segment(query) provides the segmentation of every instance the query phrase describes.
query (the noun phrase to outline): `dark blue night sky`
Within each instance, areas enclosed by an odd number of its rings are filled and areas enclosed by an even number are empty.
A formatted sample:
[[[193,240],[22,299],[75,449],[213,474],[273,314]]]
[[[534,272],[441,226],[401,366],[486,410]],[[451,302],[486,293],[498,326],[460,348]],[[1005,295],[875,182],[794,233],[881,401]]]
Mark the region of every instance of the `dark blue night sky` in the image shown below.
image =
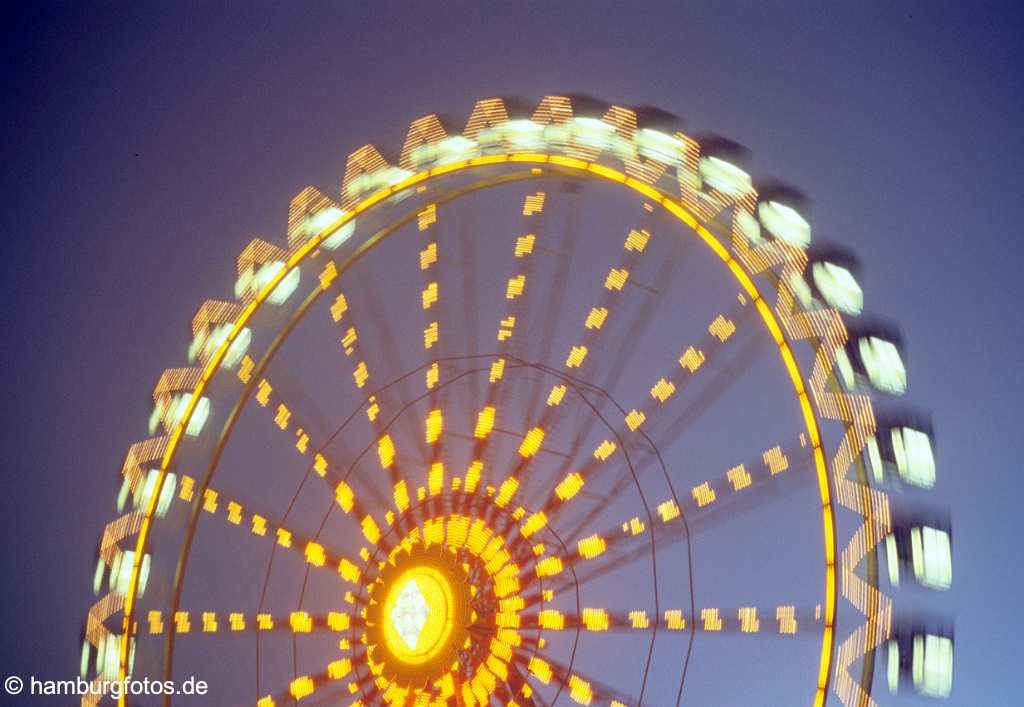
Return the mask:
[[[163,367],[181,364],[193,312],[208,294],[229,290],[231,262],[251,236],[282,233],[288,199],[309,183],[336,190],[346,154],[367,142],[397,147],[410,121],[433,111],[463,117],[478,98],[504,94],[536,100],[548,93],[593,94],[624,105],[658,105],[680,116],[687,130],[720,133],[752,149],[749,171],[793,183],[809,195],[815,235],[848,246],[860,257],[868,308],[899,322],[906,344],[911,401],[934,414],[939,480],[933,499],[952,508],[955,531],[954,584],[943,604],[956,623],[956,678],[951,705],[1018,703],[1020,549],[1022,343],[1019,286],[1024,198],[1019,184],[1024,145],[1024,17],[1012,3],[649,3],[579,3],[294,3],[185,8],[156,3],[45,4],[4,9],[4,333],[3,342],[5,462],[2,467],[4,617],[0,675],[76,676],[81,623],[90,601],[95,542],[110,516],[126,445],[143,436],[152,384]]]

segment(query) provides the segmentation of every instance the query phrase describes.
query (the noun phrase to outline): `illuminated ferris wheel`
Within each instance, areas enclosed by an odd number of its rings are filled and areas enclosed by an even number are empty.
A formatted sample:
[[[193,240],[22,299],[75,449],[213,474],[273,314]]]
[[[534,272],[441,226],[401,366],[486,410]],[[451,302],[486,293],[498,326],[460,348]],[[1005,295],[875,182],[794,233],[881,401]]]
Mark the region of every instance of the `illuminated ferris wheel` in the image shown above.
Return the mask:
[[[204,301],[195,317],[184,367],[165,369],[154,388],[148,438],[128,448],[114,518],[103,531],[82,647],[81,674],[90,681],[204,678],[215,704],[599,705],[884,703],[906,692],[946,697],[952,683],[952,624],[911,609],[952,582],[949,514],[928,508],[922,492],[936,481],[932,434],[927,417],[894,404],[907,387],[899,337],[891,326],[865,315],[855,262],[845,251],[813,245],[799,195],[778,186],[756,190],[731,144],[689,138],[661,111],[601,105],[591,99],[548,96],[532,111],[501,99],[479,100],[460,134],[432,115],[413,121],[395,165],[370,145],[348,157],[339,199],[308,186],[289,205],[286,239],[253,239],[238,256],[233,297]],[[172,698],[93,695],[82,702],[171,703]]]

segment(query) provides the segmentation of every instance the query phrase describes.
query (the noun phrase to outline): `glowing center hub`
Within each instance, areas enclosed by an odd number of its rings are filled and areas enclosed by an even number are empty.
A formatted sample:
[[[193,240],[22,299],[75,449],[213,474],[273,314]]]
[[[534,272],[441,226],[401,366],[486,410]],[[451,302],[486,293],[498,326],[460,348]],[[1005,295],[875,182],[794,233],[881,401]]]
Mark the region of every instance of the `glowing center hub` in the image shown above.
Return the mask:
[[[412,663],[423,662],[430,659],[442,649],[452,630],[453,623],[452,604],[454,600],[451,587],[443,574],[433,567],[416,567],[403,574],[392,586],[388,593],[383,612],[385,642],[392,653],[401,660]]]
[[[390,619],[397,633],[404,641],[410,650],[415,650],[421,634],[430,613],[430,608],[419,589],[414,579],[410,579],[401,590],[393,608],[390,613]]]

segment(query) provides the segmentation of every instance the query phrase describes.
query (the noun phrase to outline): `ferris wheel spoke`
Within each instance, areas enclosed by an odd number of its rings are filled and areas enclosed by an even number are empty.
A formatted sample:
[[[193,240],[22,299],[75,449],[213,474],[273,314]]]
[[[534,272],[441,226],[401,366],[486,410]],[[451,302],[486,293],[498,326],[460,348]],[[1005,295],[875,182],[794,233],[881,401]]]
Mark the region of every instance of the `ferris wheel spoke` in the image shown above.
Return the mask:
[[[342,327],[341,345],[346,356],[357,362],[353,367],[352,376],[356,389],[365,388],[370,377],[370,371],[360,351],[360,338],[348,300],[343,292],[339,292],[330,307],[332,319]],[[305,455],[312,449],[319,450],[312,453],[312,466],[316,473],[327,481],[332,490],[336,492],[341,504],[342,488],[346,489],[345,495],[350,498],[349,505],[353,502],[351,489],[338,476],[339,463],[332,463],[332,455],[322,447],[316,447],[310,441],[310,432],[301,425],[296,424],[295,434],[296,438],[295,446],[299,453]],[[274,412],[274,423],[284,431],[288,430],[293,420],[292,409],[279,393],[267,379],[263,378],[258,384],[256,398],[259,405]],[[361,407],[372,423],[377,419],[381,405],[372,393]],[[351,458],[351,454],[335,433],[327,440],[330,445],[340,447],[342,458]],[[384,499],[374,485],[363,485],[374,503],[381,503]],[[311,401],[307,401],[306,409],[316,410]],[[322,414],[314,417],[314,421],[324,419]],[[322,422],[321,427],[327,430],[327,424]],[[344,424],[351,420],[353,413]]]
[[[789,493],[814,481],[812,474],[813,460],[805,440],[786,446],[774,446],[750,461],[731,467],[720,478],[694,486],[680,507],[673,498],[655,505],[659,521],[651,529],[637,516],[603,532],[582,536],[587,525],[576,524],[570,531],[562,531],[566,537],[579,538],[576,554],[562,557],[563,562],[577,565],[580,583],[591,581],[642,557],[637,551],[649,545],[648,534],[652,533],[660,549],[711,529],[716,525],[736,520],[743,514],[763,507],[765,503],[786,498]],[[600,513],[589,513],[590,522]],[[557,589],[568,588],[563,583]],[[685,516],[686,524],[680,522]]]
[[[689,609],[665,608],[659,616],[650,610],[640,609],[613,611],[602,608],[585,608],[578,614],[548,610],[522,615],[525,629],[537,628],[553,632],[581,630],[581,641],[591,634],[614,633],[634,633],[658,631],[665,635],[682,634],[694,631],[701,634],[716,635],[776,636],[780,637],[795,636],[821,637],[822,606],[800,607],[793,605],[778,605],[764,607],[749,606],[729,608],[707,607],[697,609],[695,621]]]
[[[383,306],[385,299],[377,294],[376,287],[377,278],[368,268],[365,272],[360,271],[361,281],[360,288],[367,298],[366,305],[369,317],[373,323],[379,352],[374,355],[375,359],[381,361],[384,369],[390,371],[402,371],[399,353],[402,349],[398,341],[407,340],[406,336],[397,336],[392,327],[393,318],[389,317]],[[428,450],[421,437],[416,434],[415,423],[411,417],[406,417],[403,421],[406,428],[403,433],[403,438],[415,440],[418,453],[424,456],[428,455]],[[395,387],[401,401],[411,399],[412,394],[408,387],[412,382],[403,376]],[[437,375],[437,367],[431,366],[425,373],[428,379]],[[420,331],[426,341],[427,335]]]
[[[682,509],[690,525],[691,535],[701,532],[713,523],[738,517],[738,513],[753,510],[765,503],[784,498],[799,486],[810,482],[814,479],[809,473],[813,464],[813,457],[805,436],[801,434],[798,440],[784,446],[776,445],[754,458],[728,469],[724,475],[691,488]],[[568,535],[573,538],[587,528],[600,513],[600,509],[592,509],[571,528]],[[630,485],[619,480],[610,491],[615,494],[624,493]],[[787,475],[781,473],[792,469]]]
[[[309,459],[313,469],[334,491],[340,478],[338,472],[342,467],[335,457],[349,459],[353,455],[347,448],[343,437],[337,436],[331,437],[329,445],[318,444],[319,440],[326,439],[329,426],[326,417],[309,397],[297,392],[283,392],[300,390],[299,386],[284,372],[280,371],[275,374],[273,383],[267,375],[259,381],[256,394],[257,403],[274,414],[274,425],[291,438],[294,429],[294,448],[298,454]],[[361,485],[370,497],[371,505],[379,505],[386,500],[374,484],[369,483]],[[376,415],[372,411],[379,408],[373,396],[364,405],[370,415]],[[277,378],[284,378],[284,385],[278,387]],[[326,450],[327,445],[331,447],[331,451]]]
[[[527,358],[538,361],[547,361],[551,359],[556,333],[569,284],[568,278],[555,276],[550,279],[544,305],[540,307],[541,317],[539,325],[531,322],[532,335],[526,344]],[[577,250],[580,233],[580,215],[579,198],[574,196],[571,183],[562,183],[560,191],[564,194],[569,194],[568,207],[563,227],[555,229],[556,244],[552,246],[537,244],[537,252],[561,263],[571,262]],[[531,389],[528,402],[525,409],[531,413],[539,407],[541,397],[544,393],[543,379],[537,379]]]
[[[519,487],[517,475],[532,456],[538,453],[553,454],[565,460],[573,459],[574,454],[550,448],[542,445],[546,434],[542,428],[536,427],[524,433],[519,433],[507,430],[497,430],[502,433],[518,437],[523,441],[519,449],[519,460],[513,468],[516,471],[505,478],[505,482],[512,481]],[[581,388],[593,388],[584,381],[564,377],[555,370],[541,364],[530,363],[519,359],[510,359],[509,368],[530,369],[541,372],[546,375],[562,378],[565,382],[556,385],[549,394],[548,405],[559,405],[570,385],[578,393]],[[496,408],[487,406],[478,413],[473,435],[478,439],[478,448],[495,429]],[[616,447],[615,443],[606,439],[594,453],[603,462]],[[592,403],[584,398],[591,410],[596,413]],[[574,478],[579,475],[569,475]]]
[[[473,212],[469,209],[462,209],[454,217],[456,224],[456,248],[460,256],[461,271],[454,268],[450,270],[451,278],[446,285],[448,289],[461,291],[462,308],[461,317],[465,335],[462,342],[465,347],[464,353],[471,357],[479,355],[480,330],[479,295],[477,278],[466,274],[477,272],[477,247]],[[479,398],[479,379],[475,377],[468,380],[469,394],[467,398],[475,403]]]
[[[398,530],[410,523],[414,524],[423,520],[423,510],[425,506],[421,504],[406,512],[413,498],[423,502],[427,492],[426,487],[413,488],[415,495],[411,494],[406,479],[413,478],[399,472],[397,461],[399,456],[390,435],[390,428],[407,410],[428,397],[429,391],[407,402],[386,420],[380,417],[376,428],[381,436],[369,444],[353,458],[341,480],[337,482],[335,493],[337,502],[346,513],[354,513],[361,521],[363,533],[374,546],[381,539],[380,523],[360,505],[351,486],[345,481],[361,459],[375,452],[382,468],[392,473],[395,507],[400,512]],[[479,462],[472,462],[464,477],[453,478],[453,489],[456,483],[470,497],[476,489],[483,467]],[[442,387],[458,384],[462,379],[487,371],[486,367],[471,367],[458,373],[438,385]],[[383,391],[422,370],[422,366],[385,385],[369,396],[372,400]],[[434,425],[438,433],[443,425],[443,416],[435,416],[433,424],[429,413],[427,422]],[[435,481],[432,496],[441,493],[444,484]],[[435,471],[438,481],[443,480],[438,467]],[[340,434],[347,422],[335,431],[334,435]],[[484,360],[491,356],[477,356],[470,358]],[[392,522],[386,518],[388,527]],[[374,413],[379,414],[379,405]],[[431,480],[428,472],[428,485]]]
[[[491,435],[498,434],[518,441],[518,455],[515,465],[497,487],[498,497],[502,497],[502,489],[508,489],[508,499],[502,505],[508,502],[513,494],[523,498],[520,479],[526,476],[524,472],[536,457],[549,456],[568,458],[568,453],[544,445],[545,433],[539,426],[522,432],[495,426],[496,408],[486,407],[477,414],[472,437],[468,435],[457,435],[463,438],[477,442],[486,442]],[[467,494],[475,494],[479,478],[479,472],[484,466],[484,462],[472,462],[477,468],[477,477],[470,486],[468,474],[465,480],[456,482],[459,486],[453,486],[453,490],[463,489]],[[469,496],[464,496],[455,504],[457,508],[464,508],[469,501]],[[488,493],[494,492],[494,487],[490,487]]]
[[[358,302],[340,291],[330,309],[332,318],[342,332],[340,342],[346,357],[355,361],[352,376],[357,388],[361,391],[371,379],[372,372],[368,361],[374,361],[374,369],[393,371],[402,370],[399,353],[398,339],[391,326],[392,320],[383,309],[381,304],[384,300],[377,295],[376,286],[377,278],[367,265],[365,271],[361,269],[352,275],[358,280],[354,284],[360,295]],[[409,376],[400,376],[370,398],[366,413],[371,423],[375,423],[380,411],[388,405],[383,391],[393,400],[409,400]],[[415,424],[411,419],[405,419],[402,423],[405,428],[403,437],[415,440],[420,454],[425,456],[428,452],[413,428]],[[373,332],[378,345],[379,353],[371,353],[366,348],[368,321],[373,323]],[[431,367],[427,372],[428,379],[437,373],[437,367]],[[365,308],[365,312],[357,311],[357,307]],[[433,252],[436,258],[436,247]]]
[[[325,669],[314,674],[298,675],[289,683],[288,688],[278,693],[263,696],[257,700],[256,707],[269,707],[301,701],[302,705],[311,704],[317,704],[316,697],[317,691],[329,689],[333,687],[340,687],[342,681],[353,672],[354,664],[352,658],[340,658],[329,663]]]
[[[276,546],[301,554],[308,566],[336,568],[340,578],[351,583],[357,583],[351,578],[354,563],[342,553],[325,547],[313,539],[286,527],[283,521],[268,513],[259,513],[207,486],[200,501],[202,510],[207,516],[219,518],[229,525],[248,530],[251,534],[274,542]],[[191,477],[183,475],[177,499],[189,504],[193,502],[195,483]]]
[[[563,663],[543,653],[538,653],[529,658],[517,656],[517,661],[527,670],[534,681],[546,685],[553,683],[559,686],[558,692],[567,691],[572,700],[580,704],[590,704],[595,701],[601,704],[609,704],[613,707],[637,706],[641,707],[650,703],[643,702],[638,696],[627,694],[596,678],[576,669],[571,669]]]
[[[610,363],[605,368],[601,381],[597,384],[599,388],[610,390],[627,369],[637,350],[635,344],[652,320],[657,308],[663,299],[659,296],[653,296],[668,290],[675,272],[683,260],[685,242],[672,240],[670,246],[673,250],[668,256],[660,260],[649,296],[641,298],[641,311],[628,319],[628,327],[624,334],[614,337],[618,344]],[[596,423],[596,418],[588,417],[581,431],[584,436]]]
[[[442,363],[452,363],[443,368],[445,377],[454,375],[454,380],[471,389],[470,400],[476,400],[479,383],[479,370],[457,372],[458,357],[446,358],[437,348],[442,347],[441,332],[449,323],[444,292],[458,291],[459,285],[444,279],[445,273],[458,273],[458,254],[449,254],[439,232],[440,224],[437,205],[429,205],[417,214],[418,227],[426,247],[420,254],[419,264],[423,275],[424,288],[421,294],[421,303],[424,314],[424,349],[433,353],[433,360],[426,371],[426,388],[429,392],[428,401],[429,412],[425,424],[425,439],[429,455],[424,459],[415,461],[414,466],[425,469],[426,502],[419,510],[422,514],[414,518],[415,522],[442,512],[450,499],[440,494],[449,484],[453,490],[459,489],[463,480],[451,466],[444,466],[453,439],[466,439],[456,428],[459,421],[451,419],[458,406],[451,403],[457,387],[441,381]],[[464,305],[464,325],[475,331],[478,326],[477,304],[474,297],[473,303]],[[460,340],[459,344],[470,343],[470,350],[463,353],[462,360],[478,360],[477,343],[474,338],[471,343]],[[462,292],[477,290],[474,278],[453,278],[462,282]],[[458,243],[473,242],[462,227]],[[422,257],[432,246],[435,250],[433,259]],[[421,489],[416,489],[417,496],[421,496]]]
[[[649,211],[641,227],[630,230],[626,238],[619,259],[604,278],[598,304],[590,309],[583,324],[583,330],[578,339],[579,343],[571,348],[564,365],[566,369],[581,369],[592,357],[588,358],[590,353],[601,339],[601,333],[612,314],[613,308],[621,308],[622,293],[625,287],[634,285],[636,281],[635,272],[641,256],[652,237]],[[551,414],[551,408],[545,408],[545,417]]]
[[[653,467],[660,464],[661,452],[667,450],[693,420],[705,411],[717,396],[735,380],[738,367],[730,364],[725,372],[720,372],[698,396],[698,400],[688,405],[685,411],[666,426],[657,426],[657,422],[664,414],[659,412],[670,404],[671,399],[684,398],[682,394],[698,372],[703,372],[714,359],[711,355],[731,338],[733,329],[742,318],[735,321],[723,315],[718,315],[709,327],[709,331],[729,332],[721,338],[709,333],[710,338],[719,343],[702,341],[700,347],[689,346],[679,360],[679,369],[671,374],[660,378],[650,390],[651,402],[645,402],[627,412],[619,406],[605,390],[593,386],[590,393],[599,392],[591,404],[597,405],[611,401],[631,432],[641,434],[634,451],[637,474],[641,476]],[[574,459],[564,464],[559,472],[566,472],[574,467],[581,478],[590,479],[610,471],[615,467],[600,464],[603,460],[596,456],[581,465],[573,463]],[[626,490],[632,482],[631,478],[620,475],[610,493],[617,494]],[[601,509],[593,509],[588,515],[580,519],[575,529],[586,526]],[[739,356],[744,356],[747,348]]]
[[[434,507],[433,500],[445,490],[446,469],[436,449],[444,429],[444,414],[440,408],[430,409],[424,421],[424,441],[432,449],[426,465],[419,459],[413,460],[414,466],[426,468],[425,485],[417,487],[414,483],[411,489],[407,481],[416,477],[400,472],[397,460],[401,458],[389,433],[391,426],[410,408],[431,396],[433,392],[429,390],[406,403],[378,428],[381,434],[378,440],[367,447],[354,459],[352,467],[375,446],[381,467],[391,472],[394,505],[398,512],[400,521],[399,530],[423,520]],[[474,462],[467,471],[465,477],[452,477],[452,483],[465,486],[471,493],[476,487],[484,465]],[[470,367],[437,384],[441,388],[457,384],[464,379],[473,377],[488,369]],[[429,498],[427,505],[418,505],[407,512],[413,500],[423,501]],[[364,517],[364,534],[366,522]]]
[[[323,614],[313,614],[303,611],[297,611],[286,614],[275,614],[267,612],[197,611],[179,610],[170,615],[158,610],[151,610],[145,616],[143,632],[149,635],[161,635],[167,632],[172,632],[179,636],[189,635],[192,639],[216,634],[247,635],[272,632],[300,634],[321,633],[345,633],[353,626],[362,626],[359,618],[343,612],[330,612]]]
[[[488,385],[484,399],[484,405],[479,414],[490,419],[490,425],[482,435],[479,419],[474,435],[475,439],[470,458],[480,461],[482,471],[488,475],[491,468],[487,440],[497,409],[502,382],[507,368],[506,356],[512,349],[512,343],[516,332],[528,318],[529,304],[527,282],[534,270],[535,251],[539,248],[538,244],[547,196],[543,190],[524,197],[522,212],[522,225],[518,228],[512,251],[514,263],[511,269],[512,274],[504,285],[505,308],[497,328],[497,356],[491,363],[488,375]]]
[[[649,393],[649,398],[628,411],[619,407],[607,388],[584,381],[576,381],[582,396],[589,396],[587,404],[599,408],[611,403],[629,431],[635,433],[643,426],[650,427],[662,415],[661,410],[673,404],[674,400],[684,398],[682,394],[697,375],[707,376],[703,371],[726,343],[733,340],[735,332],[745,321],[750,308],[741,303],[727,314],[719,314],[711,320],[702,339],[695,345],[688,346],[678,360],[678,366],[655,382]],[[602,459],[594,457],[580,465],[575,458],[565,461],[554,477],[560,479],[571,470],[585,479],[609,469],[600,467]],[[638,475],[644,474],[658,456],[650,446],[660,448],[665,439],[651,440],[651,434],[642,433],[645,444],[641,442],[637,454],[636,466]],[[583,435],[588,434],[598,422],[598,416],[592,414],[584,426]],[[621,491],[631,482],[630,478],[620,477],[616,491]],[[729,371],[735,376],[737,366],[730,366]]]
[[[654,418],[656,414],[672,401],[684,398],[683,394],[687,388],[692,386],[698,375],[703,379],[707,378],[707,372],[699,374],[710,362],[721,358],[721,349],[731,340],[738,328],[736,313],[728,315],[720,313],[711,320],[701,341],[686,348],[669,373],[659,378],[649,390],[648,395],[625,415],[625,425],[634,432]]]
[[[338,666],[337,672],[342,674],[338,682],[348,679],[345,685],[345,692],[349,698],[359,693],[365,704],[375,704],[374,700],[379,697],[380,693],[374,682],[374,677],[367,663],[367,653],[365,644],[348,642],[343,641],[339,644],[342,649],[347,651],[347,659],[351,662]],[[346,667],[351,669],[347,672],[342,671]]]
[[[572,346],[565,360],[564,367],[567,371],[578,377],[584,365],[594,357],[589,355],[601,339],[601,332],[608,320],[613,308],[622,308],[621,301],[623,288],[636,282],[635,275],[631,280],[630,273],[637,268],[641,256],[651,239],[652,215],[653,208],[645,208],[645,215],[641,227],[630,230],[626,238],[618,259],[605,277],[598,303],[590,309],[583,323],[583,330],[577,339],[578,343]],[[549,427],[553,417],[560,412],[558,406],[546,404],[537,423],[539,427]]]
[[[318,451],[312,452],[312,460],[307,471],[307,477],[311,469],[328,483],[335,496],[336,501],[346,513],[354,511],[358,515],[365,515],[362,502],[358,500],[354,491],[346,482],[338,477],[339,464],[332,461],[332,454],[322,448]],[[274,423],[282,432],[287,433],[295,420],[292,409],[265,376],[257,384],[255,396],[258,404],[275,412]],[[300,455],[307,456],[314,448],[308,431],[296,423],[295,436],[295,448]],[[366,402],[366,408],[371,418],[376,416],[375,408],[379,409],[372,394]],[[366,485],[366,489],[374,502],[382,500],[380,495],[372,485]],[[337,442],[336,435],[328,438],[328,443],[333,444]],[[185,489],[183,485],[180,497],[184,498]],[[305,483],[304,478],[299,486],[300,490]],[[254,525],[253,532],[257,534],[258,527]],[[352,456],[345,449],[345,456]],[[232,516],[228,521],[236,522]]]
[[[436,385],[440,390],[479,370],[473,369],[458,374],[449,381],[438,383],[439,361],[433,361],[403,375],[376,389],[368,395],[363,406],[369,420],[373,425],[377,437],[356,454],[346,454],[351,461],[336,487],[336,495],[338,502],[347,513],[353,510],[354,493],[350,485],[344,480],[350,477],[357,464],[365,457],[372,457],[375,450],[378,464],[390,477],[394,501],[399,511],[405,510],[400,500],[403,496],[408,503],[406,480],[413,477],[402,470],[403,460],[417,467],[423,467],[423,457],[410,457],[399,452],[392,436],[392,428],[401,418],[412,419],[403,414],[420,402],[434,396],[437,392],[430,390]],[[397,386],[401,386],[412,376],[426,370],[428,385],[427,392],[400,406],[390,415],[384,415],[383,402],[384,394]],[[430,449],[430,461],[425,466],[429,469],[437,456],[436,445],[432,445],[440,436],[442,416],[440,408],[435,408],[428,413],[426,424],[426,442],[418,442]],[[376,507],[387,507],[390,503],[372,481],[373,475],[361,475],[372,482],[365,485],[377,501]],[[365,509],[355,508],[356,516],[361,517],[365,535],[368,524],[376,527],[376,523]],[[351,419],[351,415],[327,440],[332,444]],[[417,440],[423,439],[417,434]]]
[[[440,355],[442,328],[448,324],[445,307],[446,299],[441,291],[441,258],[442,240],[438,231],[438,208],[436,204],[430,203],[417,213],[417,224],[423,247],[419,254],[418,262],[422,275],[423,288],[420,297],[420,303],[423,313],[423,343],[428,359],[433,359],[426,370],[425,383],[428,392],[427,401],[429,410],[424,423],[424,436],[427,453],[426,463],[422,465],[426,470],[427,503],[425,511],[429,516],[437,511],[436,497],[444,490],[445,482],[444,454],[445,450],[444,433],[444,412],[448,386],[439,386],[440,371],[438,359]],[[396,506],[400,497],[405,491],[399,488],[399,482],[395,482]]]
[[[423,315],[423,344],[428,360],[433,359],[433,364],[426,369],[425,382],[428,391],[433,390],[438,382],[438,370],[436,359],[441,348],[440,343],[442,326],[447,324],[445,309],[446,298],[442,296],[441,288],[440,241],[437,223],[438,209],[436,204],[431,203],[417,213],[417,223],[423,249],[419,251],[418,260],[423,288],[420,294],[420,304]],[[436,403],[437,394],[430,396],[431,403]]]
[[[337,472],[338,464],[331,461],[331,455],[323,451],[312,452],[311,468],[328,483],[337,503],[346,513],[354,511],[356,517],[364,517],[368,514],[357,499],[354,491],[346,482],[339,479]],[[275,411],[274,424],[287,433],[295,419],[293,412],[280,392],[275,391],[268,379],[264,378],[259,381],[256,393],[257,404]],[[305,457],[311,451],[310,433],[296,423],[295,435],[296,439],[295,450]],[[371,484],[360,485],[371,497],[371,502],[378,507],[383,498],[378,490]],[[283,544],[284,540],[290,536],[289,532],[278,527],[279,543]],[[257,533],[257,529],[254,525],[253,533]],[[228,519],[233,523],[233,517]],[[330,441],[335,444],[336,439]]]
[[[705,362],[709,369],[705,376],[703,389],[695,396],[685,397],[686,403],[684,408],[667,421],[657,426],[650,434],[659,449],[669,449],[671,445],[682,437],[692,424],[712,406],[722,394],[738,381],[742,374],[753,363],[761,348],[756,341],[749,340],[742,344],[740,349],[729,359],[713,359],[706,357]]]
[[[544,208],[547,196],[544,191],[525,196],[520,224],[517,229],[512,249],[513,263],[510,269],[511,274],[504,285],[505,306],[502,317],[497,324],[498,353],[510,353],[516,333],[529,318],[529,304],[532,298],[527,295],[534,289],[527,284],[532,284],[537,253],[542,246],[542,227],[545,215]],[[489,405],[496,399],[497,388],[492,385],[486,397]],[[494,371],[490,377],[492,384],[500,380],[502,371]]]
[[[523,707],[546,707],[551,704],[529,686],[527,677],[523,673],[523,669],[514,662],[508,664],[508,677],[502,682],[503,690],[506,694],[498,698],[504,700],[507,705],[511,700]]]
[[[268,376],[264,376],[257,383],[255,398],[258,405],[268,411],[272,416],[275,427],[288,436],[290,441],[294,439],[293,447],[299,455],[307,455],[311,450],[311,434],[317,434],[309,426],[301,424],[295,412],[294,406],[286,400],[287,396],[270,381]],[[317,452],[314,464],[324,466],[326,462]]]

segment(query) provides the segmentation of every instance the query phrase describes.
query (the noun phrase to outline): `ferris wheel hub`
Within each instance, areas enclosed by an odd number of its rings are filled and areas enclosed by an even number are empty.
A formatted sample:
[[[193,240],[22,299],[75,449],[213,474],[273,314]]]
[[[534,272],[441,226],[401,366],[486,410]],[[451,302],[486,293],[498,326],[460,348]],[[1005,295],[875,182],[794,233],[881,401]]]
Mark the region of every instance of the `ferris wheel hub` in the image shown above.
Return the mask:
[[[467,573],[454,554],[437,547],[426,548],[418,546],[409,553],[400,553],[393,564],[385,564],[372,594],[383,599],[370,602],[367,619],[370,628],[369,653],[384,675],[403,687],[420,688],[437,680],[450,670],[458,658],[458,653],[468,639],[473,616],[470,610],[471,594]]]
[[[446,577],[431,566],[423,566],[410,569],[391,586],[386,599],[383,612],[385,641],[388,648],[396,657],[407,662],[416,663],[430,659],[444,644],[452,630],[454,594]]]

